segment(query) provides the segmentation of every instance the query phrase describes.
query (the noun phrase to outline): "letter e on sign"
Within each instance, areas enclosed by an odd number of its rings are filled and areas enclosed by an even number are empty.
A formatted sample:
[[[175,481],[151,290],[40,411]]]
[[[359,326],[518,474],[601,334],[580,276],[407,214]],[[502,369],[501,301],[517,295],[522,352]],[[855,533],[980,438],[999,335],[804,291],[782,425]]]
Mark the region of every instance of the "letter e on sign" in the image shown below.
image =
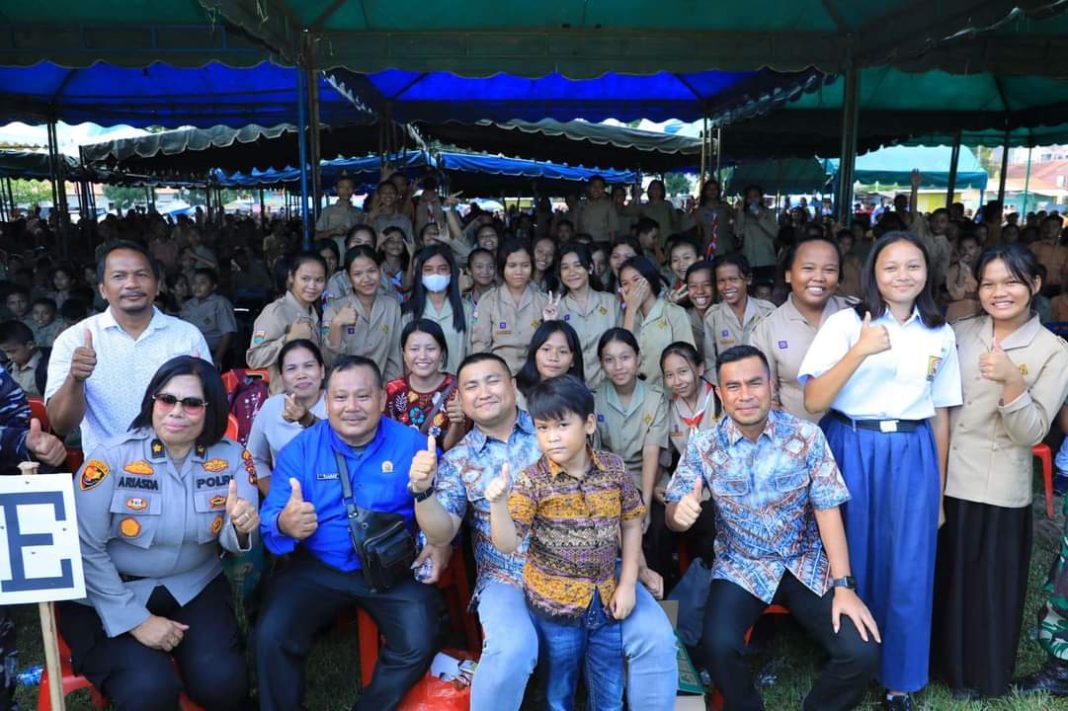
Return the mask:
[[[37,474],[26,476],[0,476],[0,605],[8,605],[79,599],[86,596],[74,500],[73,479],[70,474]]]

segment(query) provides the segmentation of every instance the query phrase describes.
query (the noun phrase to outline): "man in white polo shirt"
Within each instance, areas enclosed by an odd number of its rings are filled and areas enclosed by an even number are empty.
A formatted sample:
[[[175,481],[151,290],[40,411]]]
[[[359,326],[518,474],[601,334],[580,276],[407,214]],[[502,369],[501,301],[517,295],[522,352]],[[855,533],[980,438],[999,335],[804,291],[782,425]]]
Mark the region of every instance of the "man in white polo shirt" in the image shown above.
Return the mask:
[[[45,398],[50,422],[58,433],[68,433],[80,424],[83,450],[87,457],[107,437],[126,431],[137,414],[148,383],[161,364],[178,355],[192,355],[211,361],[211,353],[200,331],[193,325],[160,312],[154,305],[161,279],[160,267],[141,244],[118,241],[108,246],[98,263],[97,274],[101,296],[110,304],[103,313],[92,316],[68,328],[56,338],[49,364]]]

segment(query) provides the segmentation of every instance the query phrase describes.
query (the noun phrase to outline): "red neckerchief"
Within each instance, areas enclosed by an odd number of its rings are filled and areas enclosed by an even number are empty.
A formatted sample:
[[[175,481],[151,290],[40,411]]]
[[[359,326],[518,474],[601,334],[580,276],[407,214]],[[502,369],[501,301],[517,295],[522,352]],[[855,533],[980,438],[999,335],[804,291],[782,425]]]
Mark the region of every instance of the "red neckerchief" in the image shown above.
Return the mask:
[[[683,416],[679,411],[680,418],[685,425],[690,428],[695,429],[699,428],[701,422],[708,407],[709,402],[711,401],[710,394],[713,390],[713,385],[705,383],[706,388],[702,407],[690,417]]]

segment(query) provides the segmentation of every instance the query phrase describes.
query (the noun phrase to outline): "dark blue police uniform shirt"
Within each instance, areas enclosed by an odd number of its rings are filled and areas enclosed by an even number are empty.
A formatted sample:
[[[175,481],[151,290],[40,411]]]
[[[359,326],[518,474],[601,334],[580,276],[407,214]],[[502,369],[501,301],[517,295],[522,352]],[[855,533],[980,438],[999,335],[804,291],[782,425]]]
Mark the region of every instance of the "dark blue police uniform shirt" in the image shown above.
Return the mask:
[[[343,441],[324,420],[302,432],[280,451],[272,475],[270,489],[261,510],[261,531],[266,547],[276,555],[292,553],[299,544],[329,566],[348,572],[360,569],[361,565],[352,546],[335,452],[341,453],[347,464],[355,500],[360,508],[403,515],[414,532],[414,502],[407,489],[410,468],[414,455],[427,447],[427,438],[416,430],[383,417],[371,442],[359,452]],[[301,543],[278,530],[278,518],[293,492],[289,478],[298,479],[304,500],[314,505],[318,519],[318,529]]]

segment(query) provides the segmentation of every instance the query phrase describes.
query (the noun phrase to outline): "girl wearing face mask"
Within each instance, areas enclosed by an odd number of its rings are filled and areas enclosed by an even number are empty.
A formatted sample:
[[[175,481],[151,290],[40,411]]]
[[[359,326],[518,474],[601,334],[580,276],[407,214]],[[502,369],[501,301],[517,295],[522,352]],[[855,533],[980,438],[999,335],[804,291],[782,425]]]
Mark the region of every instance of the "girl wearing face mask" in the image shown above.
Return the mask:
[[[526,362],[516,376],[517,394],[517,404],[522,409],[526,409],[526,394],[542,380],[568,374],[574,375],[585,382],[585,377],[578,336],[573,328],[562,320],[550,320],[542,323],[535,332],[528,351]]]
[[[810,413],[805,409],[803,392],[797,379],[798,369],[821,324],[831,315],[847,307],[849,303],[845,298],[835,295],[840,272],[840,256],[836,244],[827,237],[806,238],[791,249],[787,255],[785,279],[791,290],[786,302],[758,323],[749,341],[767,356],[773,390],[773,404],[794,416],[817,423],[824,413]]]
[[[458,406],[455,375],[442,369],[449,355],[444,331],[437,324],[427,319],[417,319],[406,324],[401,333],[401,343],[406,374],[387,383],[385,411],[386,416],[436,438],[440,448],[445,452],[462,438],[465,432],[465,421]]]
[[[277,357],[285,343],[299,339],[307,339],[318,345],[321,341],[320,318],[317,308],[326,280],[326,263],[318,253],[309,252],[299,254],[293,259],[288,273],[286,294],[265,307],[254,323],[251,343],[246,355],[246,362],[250,368],[267,368],[269,372],[271,394],[281,392],[284,388],[278,369]]]
[[[426,319],[438,325],[444,334],[447,347],[445,370],[454,374],[469,351],[470,333],[469,325],[473,312],[473,307],[461,298],[457,267],[450,249],[443,245],[433,245],[422,248],[416,255],[414,270],[416,277],[411,298],[403,308],[403,323]]]
[[[559,310],[559,318],[573,328],[579,338],[586,381],[590,388],[595,390],[603,383],[604,376],[597,353],[597,347],[600,336],[609,329],[620,324],[621,316],[618,300],[610,293],[601,290],[599,281],[593,274],[593,266],[588,247],[578,242],[569,242],[561,247],[558,262],[559,278],[564,294]]]
[[[369,248],[360,246],[348,251],[344,265],[353,287],[353,293],[331,305],[324,315],[324,327],[327,332],[325,347],[331,360],[343,355],[361,355],[369,358],[379,365],[386,381],[403,375],[400,349],[401,307],[396,299],[380,295],[378,290],[381,277],[379,256]]]
[[[538,326],[551,315],[543,312],[549,303],[547,297],[531,283],[533,269],[531,249],[523,242],[506,241],[498,251],[498,267],[502,283],[481,298],[473,315],[471,330],[471,353],[491,352],[503,357],[512,373],[518,373],[524,362],[527,349]]]

